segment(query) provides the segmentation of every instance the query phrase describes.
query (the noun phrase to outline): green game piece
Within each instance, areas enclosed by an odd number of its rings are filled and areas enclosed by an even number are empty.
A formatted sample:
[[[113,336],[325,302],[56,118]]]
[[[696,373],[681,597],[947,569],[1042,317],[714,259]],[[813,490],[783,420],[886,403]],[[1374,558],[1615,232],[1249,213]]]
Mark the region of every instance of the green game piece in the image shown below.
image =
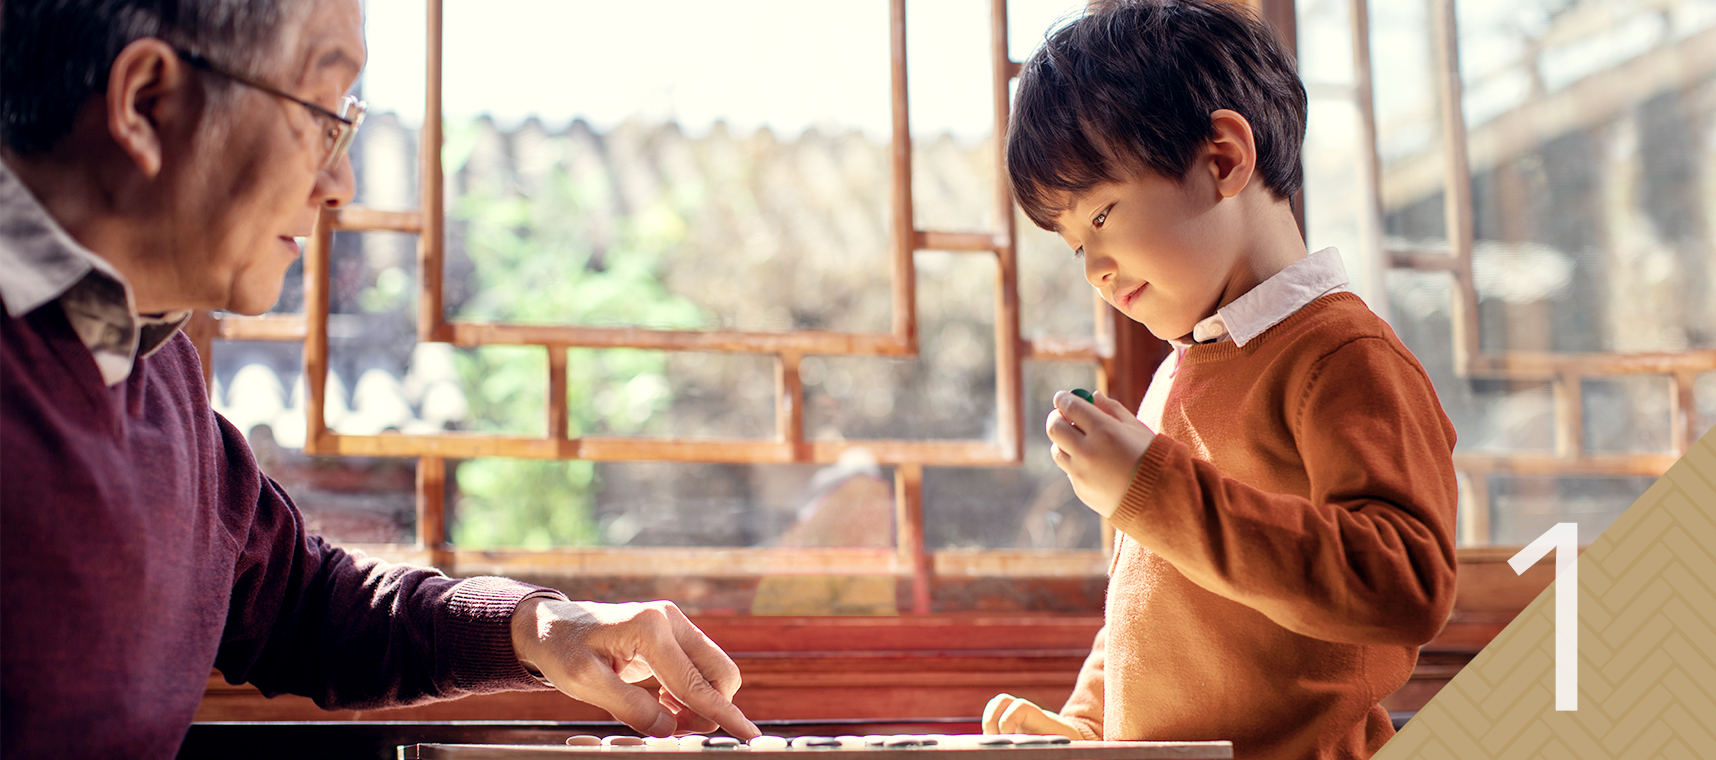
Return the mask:
[[[1090,403],[1094,404],[1095,400],[1093,395],[1090,391],[1083,389],[1074,389],[1070,392]]]

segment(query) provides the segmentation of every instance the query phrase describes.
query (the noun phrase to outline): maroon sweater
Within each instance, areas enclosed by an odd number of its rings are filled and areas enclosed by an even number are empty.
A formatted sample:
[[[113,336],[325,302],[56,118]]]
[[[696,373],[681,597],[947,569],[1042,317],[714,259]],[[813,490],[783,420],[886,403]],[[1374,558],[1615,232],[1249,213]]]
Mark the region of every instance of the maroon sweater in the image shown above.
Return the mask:
[[[307,532],[300,512],[275,482],[261,473],[240,432],[209,409],[197,354],[182,333],[135,367],[126,382],[108,388],[57,303],[52,302],[17,320],[0,312],[0,674],[0,752],[7,757],[173,757],[185,734],[214,666],[232,683],[250,682],[267,694],[307,695],[326,708],[373,708],[501,690],[542,688],[519,664],[510,641],[511,610],[534,587],[499,578],[450,579],[433,570],[384,563],[338,548]]]

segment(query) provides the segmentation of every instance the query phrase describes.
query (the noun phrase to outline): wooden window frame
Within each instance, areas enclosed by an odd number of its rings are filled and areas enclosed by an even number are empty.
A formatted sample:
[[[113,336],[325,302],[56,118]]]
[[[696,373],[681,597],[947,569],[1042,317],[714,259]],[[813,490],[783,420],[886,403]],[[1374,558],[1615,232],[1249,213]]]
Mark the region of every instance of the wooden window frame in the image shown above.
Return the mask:
[[[420,140],[420,210],[390,211],[354,206],[324,212],[304,256],[305,315],[249,317],[197,315],[188,329],[208,367],[213,339],[303,341],[308,393],[305,454],[417,458],[417,543],[363,546],[380,556],[432,564],[452,572],[740,576],[792,573],[897,575],[912,578],[912,611],[927,612],[931,577],[1100,577],[1106,564],[1102,552],[1022,550],[930,551],[923,542],[922,483],[924,467],[1014,466],[1023,458],[1023,361],[1092,363],[1100,386],[1129,404],[1137,404],[1165,345],[1098,301],[1097,332],[1090,338],[1022,338],[1016,278],[1015,214],[1010,193],[998,176],[994,195],[995,225],[985,232],[921,230],[914,225],[904,0],[889,0],[892,110],[890,232],[893,322],[889,333],[688,331],[483,323],[446,319],[442,295],[445,216],[440,146],[442,0],[427,0],[426,114]],[[483,457],[744,463],[829,463],[858,446],[895,468],[897,532],[895,548],[581,548],[544,551],[460,549],[446,541],[445,459]],[[1644,353],[1573,353],[1481,350],[1472,262],[1474,212],[1458,62],[1454,0],[1433,0],[1431,31],[1443,137],[1444,215],[1451,239],[1447,250],[1383,249],[1380,159],[1377,148],[1367,0],[1349,0],[1357,104],[1367,151],[1360,151],[1371,201],[1360,230],[1387,267],[1451,275],[1455,373],[1457,377],[1550,381],[1554,396],[1555,452],[1455,455],[1455,466],[1474,482],[1459,528],[1463,545],[1490,545],[1489,475],[1661,476],[1698,436],[1693,393],[1697,374],[1716,370],[1716,350]],[[409,232],[419,237],[419,339],[462,345],[542,345],[548,353],[547,436],[540,438],[465,434],[352,436],[329,431],[323,416],[327,373],[328,258],[333,231]],[[917,350],[914,254],[920,250],[950,251],[995,257],[997,440],[817,440],[804,437],[799,361],[810,355],[912,356]],[[565,349],[571,347],[760,353],[775,356],[776,431],[772,439],[691,439],[567,436]],[[1592,454],[1583,448],[1582,380],[1639,374],[1665,375],[1671,381],[1672,447],[1669,453]],[[1006,0],[990,0],[991,81],[997,167],[1002,165],[1010,83],[1021,67],[1008,52]],[[1294,21],[1292,0],[1249,3],[1292,41]]]
[[[1459,63],[1458,27],[1454,0],[1431,0],[1431,37],[1435,60],[1433,71],[1441,114],[1445,227],[1450,233],[1448,250],[1384,249],[1382,238],[1381,160],[1378,148],[1371,58],[1368,0],[1348,0],[1355,75],[1354,92],[1361,119],[1361,140],[1370,150],[1361,152],[1371,202],[1361,220],[1361,232],[1390,268],[1445,273],[1452,277],[1452,320],[1455,375],[1459,377],[1551,382],[1553,401],[1555,450],[1551,453],[1487,454],[1455,453],[1456,468],[1472,477],[1471,502],[1461,515],[1461,543],[1479,547],[1491,544],[1489,475],[1574,476],[1662,476],[1699,437],[1693,385],[1699,373],[1716,371],[1716,350],[1691,350],[1679,352],[1595,352],[1485,351],[1481,349],[1478,301],[1472,267],[1475,213]],[[1584,379],[1638,375],[1665,375],[1670,381],[1670,451],[1666,453],[1595,454],[1585,450],[1582,389]]]
[[[889,0],[891,68],[890,229],[892,328],[889,333],[688,331],[619,327],[518,325],[446,319],[443,298],[445,227],[441,80],[443,0],[427,0],[426,114],[421,134],[419,210],[394,211],[352,206],[323,212],[304,255],[304,314],[244,317],[198,313],[188,329],[208,369],[214,339],[303,341],[307,392],[306,455],[416,458],[417,543],[359,545],[383,558],[430,564],[453,573],[727,577],[777,574],[892,575],[911,579],[913,613],[929,613],[932,577],[1090,577],[1104,574],[1108,541],[1102,550],[929,550],[923,538],[922,484],[924,467],[1016,467],[1024,458],[1022,365],[1026,361],[1094,364],[1100,389],[1135,406],[1167,346],[1098,300],[1097,333],[1090,338],[1022,338],[1020,330],[1013,200],[1000,175],[992,194],[996,223],[985,232],[924,230],[914,224],[904,0]],[[834,463],[847,449],[864,448],[895,471],[897,545],[892,548],[575,548],[548,550],[469,550],[447,542],[446,460],[485,457],[727,463]],[[388,231],[418,235],[418,339],[461,346],[540,345],[548,352],[547,435],[543,438],[469,434],[405,435],[346,435],[329,430],[324,417],[328,364],[329,260],[334,231]],[[805,356],[913,356],[918,352],[914,255],[920,249],[992,256],[997,266],[995,297],[997,440],[806,440],[799,364]],[[698,439],[567,435],[566,349],[573,347],[770,354],[775,358],[776,431],[772,439]],[[996,165],[1002,167],[1011,82],[1021,68],[1008,51],[1006,0],[990,0],[991,87]]]

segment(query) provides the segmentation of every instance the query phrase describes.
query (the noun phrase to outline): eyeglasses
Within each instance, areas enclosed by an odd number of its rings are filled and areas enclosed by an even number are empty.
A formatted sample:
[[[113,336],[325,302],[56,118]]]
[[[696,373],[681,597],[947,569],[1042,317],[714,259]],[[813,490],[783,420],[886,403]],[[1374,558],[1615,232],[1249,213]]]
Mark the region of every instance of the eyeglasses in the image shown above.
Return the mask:
[[[348,150],[367,113],[367,103],[349,95],[343,97],[337,112],[297,97],[271,86],[220,68],[204,57],[184,50],[175,50],[178,56],[195,68],[212,73],[301,105],[310,110],[312,115],[328,123],[323,134],[326,154],[319,168],[324,171],[338,161]]]

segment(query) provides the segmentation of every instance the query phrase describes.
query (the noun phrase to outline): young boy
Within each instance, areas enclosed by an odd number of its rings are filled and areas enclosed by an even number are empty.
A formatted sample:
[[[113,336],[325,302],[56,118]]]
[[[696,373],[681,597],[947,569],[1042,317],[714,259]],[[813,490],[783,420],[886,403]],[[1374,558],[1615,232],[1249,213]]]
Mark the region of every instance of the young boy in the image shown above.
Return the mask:
[[[1265,26],[1235,5],[1197,0],[1140,0],[1107,4],[1052,34],[1021,74],[1006,158],[1015,196],[1035,224],[1056,232],[1082,257],[1087,278],[1110,304],[1177,347],[1158,370],[1136,418],[1110,397],[1092,404],[1061,391],[1047,422],[1053,455],[1083,501],[1118,528],[1105,621],[1066,706],[1057,714],[1004,694],[986,709],[985,731],[1046,733],[1105,740],[1232,740],[1236,758],[1350,758],[1371,756],[1394,732],[1380,701],[1408,680],[1420,645],[1437,635],[1450,612],[1455,592],[1453,431],[1422,368],[1385,323],[1349,292],[1338,254],[1329,249],[1307,257],[1288,199],[1297,189],[1307,101],[1292,60]]]

